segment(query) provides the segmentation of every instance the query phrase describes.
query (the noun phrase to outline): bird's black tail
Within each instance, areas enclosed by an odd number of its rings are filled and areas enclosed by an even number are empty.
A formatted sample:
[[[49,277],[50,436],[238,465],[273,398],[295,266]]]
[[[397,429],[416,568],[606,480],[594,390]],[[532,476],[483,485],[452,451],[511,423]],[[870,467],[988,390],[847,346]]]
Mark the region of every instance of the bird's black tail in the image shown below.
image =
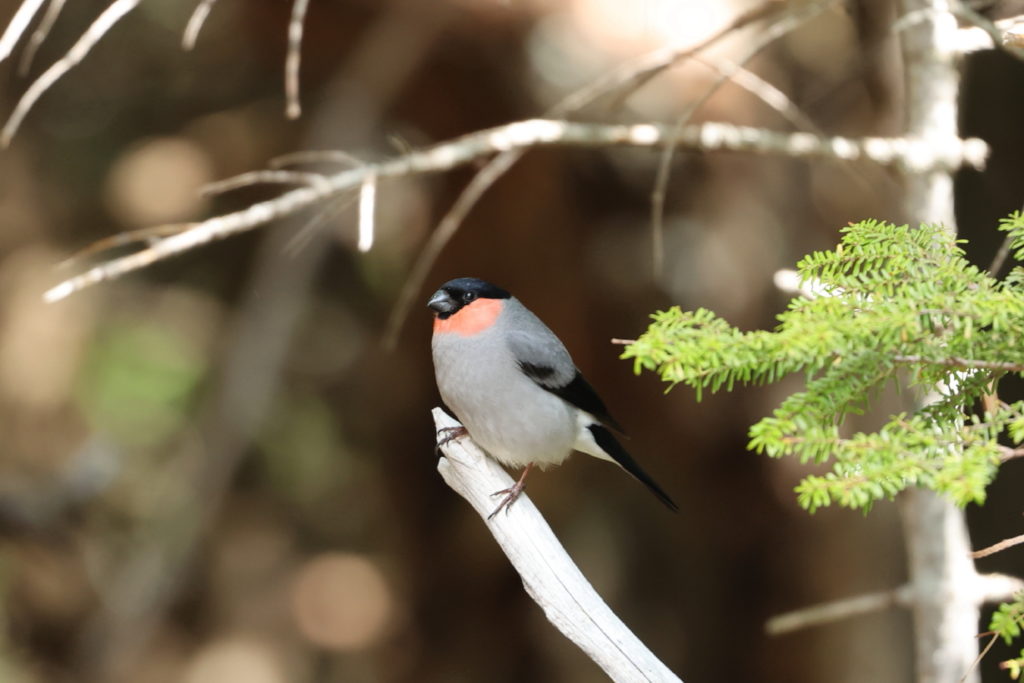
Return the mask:
[[[678,506],[652,478],[645,472],[608,429],[598,424],[593,424],[588,427],[596,443],[624,469],[642,483],[663,503],[674,512],[678,512]]]

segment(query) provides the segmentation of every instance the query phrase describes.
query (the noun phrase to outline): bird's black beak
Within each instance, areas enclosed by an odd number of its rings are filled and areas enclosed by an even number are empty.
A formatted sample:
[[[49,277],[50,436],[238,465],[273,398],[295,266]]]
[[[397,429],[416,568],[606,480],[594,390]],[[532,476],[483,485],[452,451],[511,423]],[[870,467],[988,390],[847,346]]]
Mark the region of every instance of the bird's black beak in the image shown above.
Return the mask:
[[[456,311],[458,307],[456,302],[445,290],[441,289],[434,293],[428,301],[427,306],[439,316],[446,316]]]

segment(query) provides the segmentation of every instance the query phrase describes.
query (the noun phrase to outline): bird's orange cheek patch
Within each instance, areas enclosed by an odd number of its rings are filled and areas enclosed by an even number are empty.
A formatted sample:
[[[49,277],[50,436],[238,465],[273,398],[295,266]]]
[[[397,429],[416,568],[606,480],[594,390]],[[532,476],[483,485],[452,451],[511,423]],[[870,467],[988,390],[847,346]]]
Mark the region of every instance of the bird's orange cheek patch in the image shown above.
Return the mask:
[[[446,319],[434,318],[434,334],[445,333],[453,333],[463,336],[472,336],[489,328],[496,320],[502,311],[504,304],[500,299],[479,299],[463,307],[463,308]]]

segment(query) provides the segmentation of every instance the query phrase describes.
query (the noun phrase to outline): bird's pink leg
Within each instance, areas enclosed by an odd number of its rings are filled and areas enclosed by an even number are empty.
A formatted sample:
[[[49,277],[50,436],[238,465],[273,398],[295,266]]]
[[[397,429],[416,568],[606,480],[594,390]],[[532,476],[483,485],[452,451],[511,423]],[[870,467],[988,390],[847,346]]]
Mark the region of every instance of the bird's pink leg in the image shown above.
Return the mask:
[[[503,509],[507,511],[517,499],[525,487],[525,481],[527,476],[535,464],[530,462],[523,471],[520,477],[512,487],[492,493],[492,496],[506,495],[492,513],[487,518],[489,521]]]
[[[467,429],[462,425],[455,427],[445,427],[438,430],[437,435],[438,440],[435,446],[435,454],[437,454],[441,447],[454,440],[462,437],[468,434]]]

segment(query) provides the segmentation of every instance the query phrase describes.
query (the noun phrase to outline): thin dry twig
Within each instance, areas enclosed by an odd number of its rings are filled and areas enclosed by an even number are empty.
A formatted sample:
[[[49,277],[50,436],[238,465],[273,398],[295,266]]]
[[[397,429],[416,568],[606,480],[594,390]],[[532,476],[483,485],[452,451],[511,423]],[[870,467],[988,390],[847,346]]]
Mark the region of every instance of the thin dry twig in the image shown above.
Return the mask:
[[[992,545],[971,553],[972,558],[977,559],[989,556],[1020,544],[1024,544],[1024,533],[1017,536],[1005,539]]]
[[[187,23],[182,38],[182,48],[187,51],[191,51],[195,46],[200,32],[216,1],[217,0],[201,0],[194,10]]]
[[[964,683],[976,668],[977,668],[981,661],[988,653],[998,639],[998,634],[995,632],[989,640],[985,648],[982,649],[958,683]]]
[[[359,203],[357,248],[360,253],[368,252],[372,247],[374,240],[374,219],[376,204],[377,175],[372,173],[366,177],[360,188]]]
[[[318,230],[331,220],[335,218],[354,203],[357,198],[355,194],[350,194],[330,203],[319,211],[303,225],[299,228],[287,243],[285,247],[287,253],[294,254],[306,248],[313,240]]]
[[[674,138],[671,128],[652,124],[620,125],[591,124],[535,119],[484,130],[379,163],[365,165],[324,177],[323,183],[291,190],[273,199],[257,203],[242,210],[208,219],[185,232],[160,241],[148,249],[99,265],[50,289],[45,295],[47,301],[57,301],[85,287],[108,280],[208,242],[242,232],[296,212],[348,190],[361,186],[372,173],[382,178],[448,170],[494,154],[507,165],[515,160],[508,153],[541,146],[578,146],[582,147],[623,146],[656,147],[666,145]],[[975,167],[982,166],[988,149],[983,140],[953,140],[941,145],[897,138],[822,138],[809,133],[784,133],[711,122],[684,128],[676,137],[684,146],[708,150],[728,150],[792,156],[849,159],[865,158],[886,165],[906,166],[914,169]],[[465,211],[465,204],[476,199],[474,195],[465,195],[452,210]],[[481,193],[490,177],[477,175],[485,179],[471,184],[469,188]],[[420,259],[414,267],[428,270],[431,259]],[[424,249],[441,249],[440,243],[429,240]],[[425,270],[414,273],[415,277],[425,276]],[[502,169],[491,164],[492,174]],[[446,229],[453,229],[450,223],[443,223]]]
[[[288,28],[288,48],[285,67],[286,116],[291,119],[297,119],[301,114],[300,93],[299,81],[301,58],[301,47],[305,17],[308,7],[308,0],[293,0],[291,17]]]
[[[1000,446],[1000,462],[1006,462],[1018,458],[1024,457],[1024,447],[1014,448],[1004,446]]]
[[[727,36],[754,23],[768,19],[788,9],[789,3],[776,0],[767,0],[735,17],[726,25],[695,45],[683,47],[673,46],[656,50],[596,81],[566,98],[560,104],[569,112],[579,111],[604,96],[611,96],[611,108],[617,107],[636,91],[668,68],[703,51]]]
[[[700,98],[691,103],[675,123],[676,129],[681,129],[702,106],[727,82],[736,77],[742,67],[763,50],[827,8],[836,0],[820,0],[800,5],[774,22],[753,40],[748,50],[735,62],[724,67],[717,78]],[[662,152],[651,197],[652,272],[656,280],[661,278],[664,267],[664,212],[672,161],[676,150],[676,144],[669,144]]]
[[[65,0],[51,0],[39,24],[26,45],[19,63],[19,75],[25,76],[30,69],[35,56],[39,48],[49,35],[65,4]]]
[[[871,613],[899,605],[906,606],[910,605],[913,599],[913,591],[911,586],[905,585],[893,590],[871,593],[820,604],[778,615],[769,619],[765,626],[766,633],[777,636],[806,628],[814,627],[865,614]]]
[[[322,174],[290,170],[259,170],[248,172],[207,184],[201,188],[201,193],[206,196],[219,194],[257,184],[291,184],[315,186],[322,186],[328,178]]]
[[[339,150],[311,150],[309,151],[297,151],[281,155],[270,160],[268,166],[275,169],[293,165],[319,163],[330,163],[346,167],[359,166],[365,163],[362,159],[350,153]]]
[[[45,0],[23,0],[0,38],[0,61],[6,59],[11,53],[44,1]]]
[[[40,96],[71,69],[82,61],[96,43],[124,16],[138,5],[141,0],[114,0],[90,26],[64,56],[37,78],[21,97],[0,133],[0,145],[7,147],[24,118]]]
[[[807,628],[820,626],[849,618],[887,609],[895,606],[912,607],[918,598],[917,588],[909,583],[892,590],[875,592],[814,605],[778,615],[766,621],[765,630],[770,635],[782,635]],[[1005,600],[1021,589],[1024,583],[1016,577],[997,573],[983,574],[972,572],[970,576],[963,577],[965,583],[961,588],[966,591],[980,604]]]
[[[823,131],[812,121],[788,95],[773,84],[737,63],[723,58],[711,58],[700,55],[693,55],[688,59],[714,70],[759,99],[797,129],[824,135]]]
[[[76,252],[57,265],[58,269],[65,269],[93,255],[113,249],[143,243],[153,243],[159,239],[183,232],[194,227],[197,223],[179,223],[149,227],[113,235],[96,241]]]

